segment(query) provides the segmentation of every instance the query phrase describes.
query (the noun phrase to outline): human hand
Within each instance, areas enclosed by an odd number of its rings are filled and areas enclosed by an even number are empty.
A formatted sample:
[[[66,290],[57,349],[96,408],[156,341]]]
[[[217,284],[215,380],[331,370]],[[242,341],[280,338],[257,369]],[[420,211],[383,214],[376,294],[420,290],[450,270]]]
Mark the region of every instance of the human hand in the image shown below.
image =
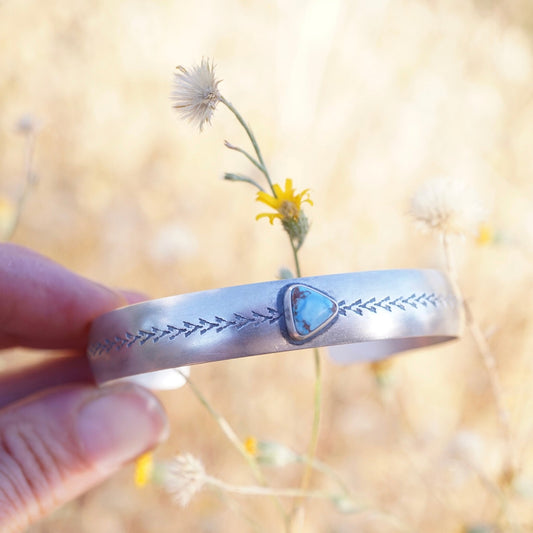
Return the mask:
[[[99,389],[94,384],[84,352],[90,321],[100,314],[127,303],[131,298],[89,281],[28,250],[12,244],[0,244],[0,349],[21,346],[43,349],[68,350],[70,354],[59,357],[57,351],[50,353],[55,356],[34,367],[0,375],[0,531],[7,533],[21,531],[33,522],[102,481],[125,464],[156,445],[167,435],[166,416],[157,399],[145,389],[128,384],[117,384]]]

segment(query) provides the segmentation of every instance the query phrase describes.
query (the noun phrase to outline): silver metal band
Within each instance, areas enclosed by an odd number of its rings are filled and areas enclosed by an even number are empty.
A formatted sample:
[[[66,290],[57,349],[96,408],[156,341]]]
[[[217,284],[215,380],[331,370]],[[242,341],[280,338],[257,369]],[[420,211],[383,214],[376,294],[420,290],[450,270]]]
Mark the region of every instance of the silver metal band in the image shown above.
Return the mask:
[[[368,359],[375,359],[392,353],[448,340],[459,336],[460,320],[459,306],[450,284],[443,273],[433,270],[387,270],[301,278],[230,287],[152,300],[115,310],[98,317],[92,324],[87,352],[96,380],[100,383],[128,376],[164,369],[226,359],[307,348],[358,343],[359,354],[367,346],[371,353]],[[384,349],[376,353],[375,345],[383,344]]]

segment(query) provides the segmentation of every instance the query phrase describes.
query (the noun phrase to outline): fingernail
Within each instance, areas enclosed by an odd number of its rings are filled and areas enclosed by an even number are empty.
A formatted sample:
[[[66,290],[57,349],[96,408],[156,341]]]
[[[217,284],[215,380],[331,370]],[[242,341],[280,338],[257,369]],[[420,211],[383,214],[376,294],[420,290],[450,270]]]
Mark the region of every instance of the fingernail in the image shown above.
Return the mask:
[[[168,432],[166,416],[158,400],[150,392],[137,387],[121,385],[102,389],[97,397],[82,406],[77,417],[77,432],[81,449],[87,460],[103,470],[113,470],[150,449],[166,438]]]

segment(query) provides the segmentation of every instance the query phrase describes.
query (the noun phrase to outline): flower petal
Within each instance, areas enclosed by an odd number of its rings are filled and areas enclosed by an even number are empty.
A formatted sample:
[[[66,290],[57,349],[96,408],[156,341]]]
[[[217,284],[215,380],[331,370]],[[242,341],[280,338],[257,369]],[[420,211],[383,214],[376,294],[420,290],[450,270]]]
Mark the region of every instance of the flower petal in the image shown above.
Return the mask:
[[[278,209],[279,205],[279,201],[278,198],[274,197],[275,196],[270,195],[263,191],[261,191],[257,193],[257,195],[256,200],[262,202],[271,207],[274,209]]]
[[[272,214],[268,213],[260,213],[262,214],[258,214],[255,219],[258,220],[261,218],[268,217],[271,225],[272,224],[273,224],[275,218],[283,218],[282,215],[281,215],[277,213]]]

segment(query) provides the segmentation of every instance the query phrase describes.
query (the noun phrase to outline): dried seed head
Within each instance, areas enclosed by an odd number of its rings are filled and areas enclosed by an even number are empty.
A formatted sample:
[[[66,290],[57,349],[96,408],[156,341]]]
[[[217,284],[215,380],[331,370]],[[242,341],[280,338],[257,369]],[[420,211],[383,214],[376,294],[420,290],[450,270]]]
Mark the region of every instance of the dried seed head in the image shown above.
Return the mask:
[[[476,234],[484,216],[485,212],[478,197],[470,187],[462,181],[449,178],[437,178],[424,183],[415,193],[411,200],[410,213],[421,228],[427,231],[436,231],[447,234],[455,234],[459,235]]]
[[[171,94],[172,106],[182,117],[197,125],[201,132],[205,123],[210,123],[213,114],[217,104],[220,100],[221,96],[218,90],[218,85],[220,81],[215,79],[214,64],[206,59],[202,59],[201,63],[188,70],[181,66],[178,66],[174,75],[173,90]]]
[[[207,476],[202,462],[189,453],[185,453],[175,457],[173,461],[169,463],[164,472],[164,484],[166,489],[173,497],[174,501],[178,503],[183,507],[187,506],[196,493],[202,489],[207,480]]]

